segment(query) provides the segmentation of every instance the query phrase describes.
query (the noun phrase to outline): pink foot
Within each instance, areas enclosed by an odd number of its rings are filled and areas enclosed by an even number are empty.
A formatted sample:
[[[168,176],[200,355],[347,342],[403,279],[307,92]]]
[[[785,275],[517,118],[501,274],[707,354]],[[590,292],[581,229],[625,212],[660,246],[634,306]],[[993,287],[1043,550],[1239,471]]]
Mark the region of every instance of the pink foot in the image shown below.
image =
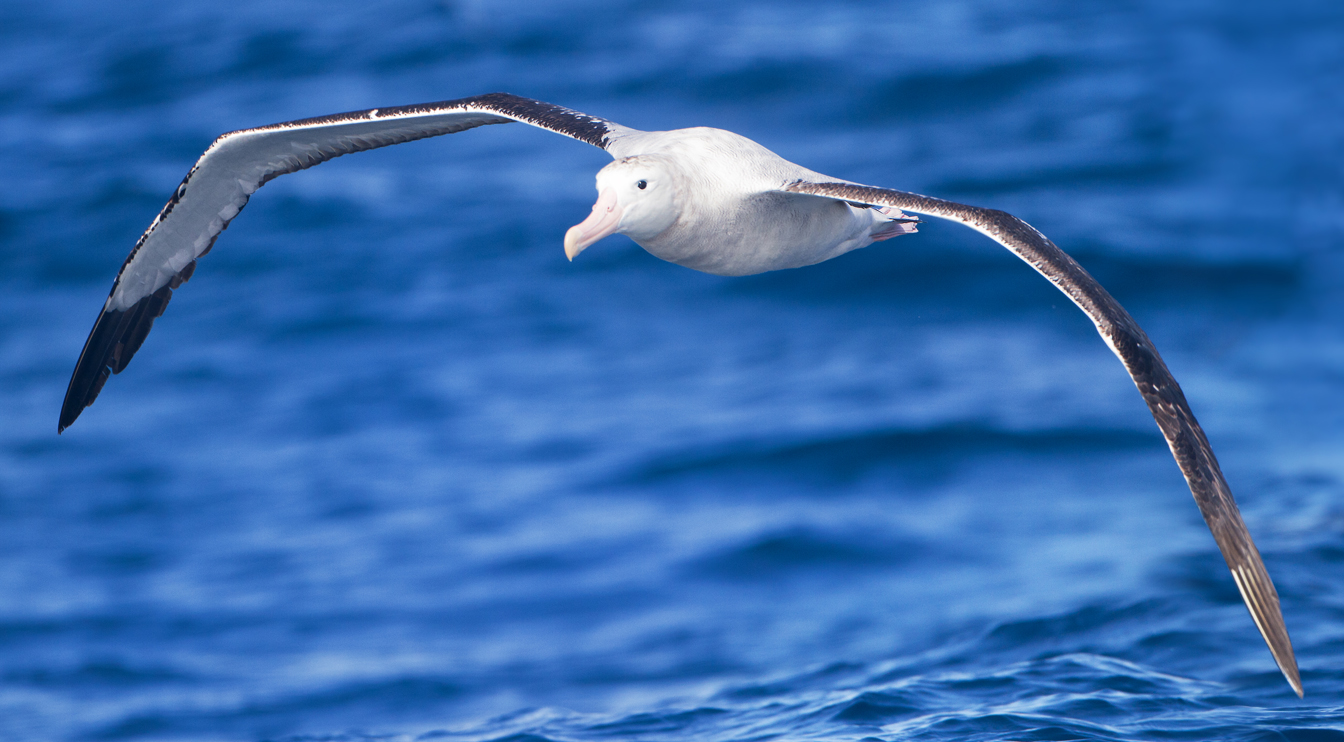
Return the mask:
[[[917,232],[918,219],[910,216],[893,207],[884,207],[876,210],[891,220],[883,224],[875,225],[869,235],[874,242],[882,241],[903,235]]]

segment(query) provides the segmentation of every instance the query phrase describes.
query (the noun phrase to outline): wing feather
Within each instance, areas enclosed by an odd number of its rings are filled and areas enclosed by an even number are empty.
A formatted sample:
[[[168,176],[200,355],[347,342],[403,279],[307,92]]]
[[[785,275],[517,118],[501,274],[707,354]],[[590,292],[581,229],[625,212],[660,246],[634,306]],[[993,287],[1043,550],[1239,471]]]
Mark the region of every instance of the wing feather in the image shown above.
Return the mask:
[[[786,187],[786,191],[900,209],[962,223],[988,236],[1027,262],[1073,301],[1091,320],[1104,340],[1126,367],[1166,440],[1221,551],[1245,603],[1284,676],[1298,695],[1304,694],[1289,635],[1281,613],[1278,595],[1221,471],[1216,458],[1181,389],[1149,338],[1127,311],[1074,260],[1033,227],[1010,214],[899,191],[849,183],[798,181]]]
[[[256,190],[275,177],[305,169],[342,155],[465,130],[485,125],[520,122],[547,129],[604,149],[634,130],[559,106],[503,93],[494,93],[464,99],[336,114],[226,133],[209,146],[132,249],[87,340],[70,381],[57,428],[62,432],[96,399],[108,375],[124,369],[166,307],[174,289],[189,278],[198,258],[203,257]]]

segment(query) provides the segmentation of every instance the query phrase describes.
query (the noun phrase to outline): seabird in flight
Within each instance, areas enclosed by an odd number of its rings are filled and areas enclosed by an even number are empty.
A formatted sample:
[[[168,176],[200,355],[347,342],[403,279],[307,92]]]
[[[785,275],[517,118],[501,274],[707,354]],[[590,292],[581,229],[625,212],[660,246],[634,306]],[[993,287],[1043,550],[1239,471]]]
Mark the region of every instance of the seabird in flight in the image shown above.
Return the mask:
[[[1031,265],[1083,311],[1127,369],[1162,432],[1225,559],[1243,599],[1285,677],[1300,697],[1303,689],[1278,597],[1208,442],[1179,387],[1148,337],[1124,308],[1077,263],[1035,228],[1005,212],[835,179],[790,163],[753,141],[727,131],[703,127],[661,132],[640,131],[554,105],[499,92],[456,100],[323,116],[226,133],[210,145],[130,252],[88,338],[69,383],[57,429],[63,431],[96,399],[110,373],[122,372],[177,289],[256,190],[271,179],[347,154],[493,124],[524,122],[600,147],[615,159],[597,173],[598,199],[590,216],[565,234],[564,249],[571,260],[595,241],[622,232],[658,258],[708,273],[736,276],[814,264],[880,241],[916,231],[916,214],[956,221],[988,236]]]

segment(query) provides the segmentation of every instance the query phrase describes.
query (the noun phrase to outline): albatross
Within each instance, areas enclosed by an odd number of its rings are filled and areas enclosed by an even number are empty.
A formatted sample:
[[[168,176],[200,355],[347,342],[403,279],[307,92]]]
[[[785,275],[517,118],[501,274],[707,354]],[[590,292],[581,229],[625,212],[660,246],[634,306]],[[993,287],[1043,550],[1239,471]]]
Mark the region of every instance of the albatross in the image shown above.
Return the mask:
[[[641,131],[555,105],[502,92],[454,100],[321,116],[225,133],[208,147],[131,250],[90,333],[72,375],[59,417],[58,432],[64,431],[97,398],[110,374],[123,371],[172,297],[256,190],[275,177],[305,169],[342,155],[495,124],[522,122],[600,147],[615,159],[596,175],[598,198],[589,217],[566,232],[563,249],[570,261],[601,238],[620,232],[660,259],[712,274],[738,276],[815,264],[880,241],[916,232],[920,215],[961,223],[987,236],[1026,262],[1078,305],[1128,371],[1162,433],[1227,564],[1243,600],[1285,678],[1299,697],[1304,692],[1277,594],[1208,441],[1179,387],[1151,341],[1127,311],[1082,267],[1035,228],[1009,213],[829,177],[789,162],[754,141],[728,131],[702,127],[665,131]]]

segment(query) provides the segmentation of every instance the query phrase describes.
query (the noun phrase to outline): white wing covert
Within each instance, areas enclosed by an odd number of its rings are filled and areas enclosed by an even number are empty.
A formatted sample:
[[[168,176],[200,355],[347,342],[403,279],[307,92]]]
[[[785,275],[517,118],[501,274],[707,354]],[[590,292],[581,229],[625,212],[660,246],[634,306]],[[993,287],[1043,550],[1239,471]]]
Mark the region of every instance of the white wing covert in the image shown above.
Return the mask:
[[[167,204],[136,243],[118,275],[102,311],[87,340],[68,387],[57,430],[63,431],[95,400],[109,375],[123,370],[171,299],[172,291],[192,276],[197,258],[204,256],[257,189],[275,177],[313,166],[342,155],[465,130],[485,125],[521,122],[559,133],[604,149],[634,130],[559,106],[503,93],[495,93],[457,100],[344,113],[231,132],[217,138],[183,180]]]

